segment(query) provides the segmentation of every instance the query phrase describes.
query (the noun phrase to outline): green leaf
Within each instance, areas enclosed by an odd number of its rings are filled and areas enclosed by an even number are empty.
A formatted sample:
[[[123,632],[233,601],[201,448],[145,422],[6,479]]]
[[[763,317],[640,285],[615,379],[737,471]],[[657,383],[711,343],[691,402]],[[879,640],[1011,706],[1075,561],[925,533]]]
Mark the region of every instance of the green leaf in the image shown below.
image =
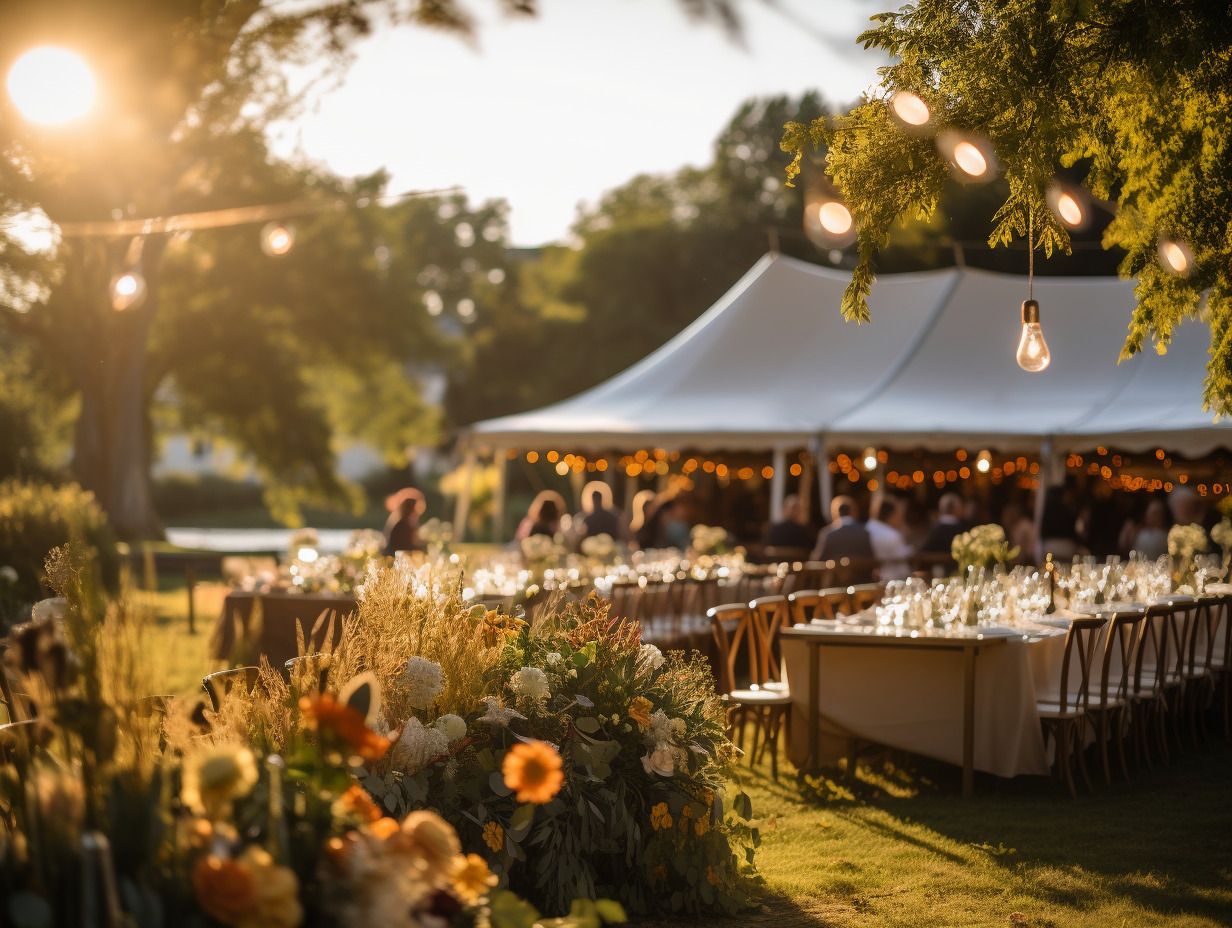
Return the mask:
[[[575,722],[575,726],[578,730],[589,734],[593,734],[599,731],[601,726],[597,719],[590,717],[582,717]]]
[[[497,770],[491,773],[488,781],[490,789],[497,795],[501,797],[506,797],[512,794],[512,790],[506,786],[501,771]]]

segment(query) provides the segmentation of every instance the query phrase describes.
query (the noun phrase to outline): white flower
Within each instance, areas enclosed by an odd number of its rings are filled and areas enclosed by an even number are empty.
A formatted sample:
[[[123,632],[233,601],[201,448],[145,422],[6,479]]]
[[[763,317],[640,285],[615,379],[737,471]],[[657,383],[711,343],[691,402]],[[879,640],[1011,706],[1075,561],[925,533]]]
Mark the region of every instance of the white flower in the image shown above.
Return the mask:
[[[654,773],[664,777],[670,777],[674,774],[675,766],[674,755],[669,745],[662,743],[656,745],[654,750],[641,758],[646,774]]]
[[[394,768],[408,772],[417,772],[434,758],[446,753],[448,749],[448,740],[444,732],[435,728],[425,728],[417,718],[410,718],[404,722],[400,737],[390,750],[391,763]]]
[[[1197,553],[1205,552],[1207,548],[1207,541],[1206,534],[1202,527],[1196,524],[1184,525],[1177,524],[1172,527],[1168,534],[1168,551],[1171,556],[1185,558],[1191,558]]]
[[[580,546],[581,552],[586,556],[598,560],[605,560],[611,558],[616,549],[615,543],[612,537],[605,532],[583,539]]]
[[[545,659],[547,664],[550,666],[554,666],[558,664],[562,661],[562,655],[558,652],[552,652],[547,654]]]
[[[659,709],[651,714],[648,729],[648,738],[656,743],[668,743],[675,738],[683,735],[685,730],[685,724],[682,719],[674,718],[669,718],[663,710]]]
[[[525,720],[525,716],[513,709],[502,707],[498,698],[490,696],[481,700],[486,709],[485,714],[476,721],[506,728],[512,719],[517,719]]]
[[[1221,547],[1227,549],[1232,547],[1232,521],[1225,519],[1211,529],[1211,537],[1213,541]],[[3,573],[3,568],[0,568],[0,573]]]
[[[546,675],[540,668],[524,667],[512,675],[509,685],[518,696],[535,700],[545,698],[550,695],[549,683]]]
[[[403,672],[404,681],[408,691],[408,700],[413,707],[423,709],[431,707],[444,688],[443,670],[440,664],[417,656],[409,658]]]
[[[726,546],[727,538],[727,530],[721,527],[714,527],[703,525],[698,525],[693,527],[690,533],[690,540],[695,551],[700,554],[721,553]]]
[[[652,644],[643,644],[640,649],[639,654],[639,662],[648,664],[652,670],[657,669],[663,664],[665,659],[660,649],[656,646]]]
[[[439,717],[435,723],[435,727],[445,734],[449,742],[455,742],[462,739],[467,734],[467,727],[465,721],[456,714],[446,714]]]
[[[0,579],[9,584],[15,584],[18,580],[18,574],[15,568],[9,565],[0,566]]]

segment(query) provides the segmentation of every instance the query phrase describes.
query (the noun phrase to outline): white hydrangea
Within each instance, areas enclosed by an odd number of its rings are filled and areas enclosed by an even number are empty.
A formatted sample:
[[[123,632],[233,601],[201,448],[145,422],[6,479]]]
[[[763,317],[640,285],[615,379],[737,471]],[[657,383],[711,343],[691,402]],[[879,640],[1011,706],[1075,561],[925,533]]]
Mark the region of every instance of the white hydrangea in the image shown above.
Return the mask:
[[[652,670],[657,669],[664,663],[665,659],[660,649],[655,644],[643,644],[640,649],[639,654],[639,662],[649,665]]]
[[[444,688],[443,670],[440,664],[420,657],[409,657],[402,676],[408,692],[408,700],[413,707],[420,709],[427,709],[431,707]]]
[[[534,700],[543,699],[550,695],[549,681],[545,673],[541,669],[532,667],[523,667],[512,675],[510,682],[510,687],[518,696]]]
[[[545,661],[548,665],[553,667],[562,662],[562,655],[558,652],[551,652],[546,655]]]
[[[503,707],[497,697],[490,696],[482,698],[481,702],[485,707],[485,714],[476,721],[501,727],[507,727],[511,720],[516,719],[525,720],[525,716],[513,709]]]
[[[403,725],[401,734],[390,750],[391,763],[394,769],[412,773],[421,770],[430,760],[448,752],[448,739],[444,732],[436,728],[426,728],[417,718],[409,718]]]
[[[451,743],[461,740],[467,734],[467,727],[465,721],[459,716],[455,714],[446,714],[441,716],[436,720],[435,727],[443,733]]]
[[[686,725],[683,719],[670,717],[660,708],[652,713],[647,731],[647,741],[658,744],[666,744],[684,737]]]

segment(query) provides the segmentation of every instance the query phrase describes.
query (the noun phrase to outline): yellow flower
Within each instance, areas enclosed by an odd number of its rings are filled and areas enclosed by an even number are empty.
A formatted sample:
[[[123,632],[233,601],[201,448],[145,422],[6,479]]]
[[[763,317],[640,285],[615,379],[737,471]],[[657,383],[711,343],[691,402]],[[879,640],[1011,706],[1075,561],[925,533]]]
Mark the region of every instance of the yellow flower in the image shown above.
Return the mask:
[[[451,872],[452,886],[458,896],[465,901],[473,904],[486,895],[488,890],[497,884],[498,878],[492,874],[483,858],[472,852],[464,857],[457,857]]]
[[[697,836],[700,837],[704,836],[710,829],[710,825],[708,819],[704,818],[698,818],[694,825],[694,829]]]
[[[504,844],[504,831],[501,825],[494,821],[490,821],[484,826],[483,833],[483,840],[493,853],[498,853],[502,848]]]
[[[194,759],[184,764],[181,797],[184,803],[194,811],[214,819],[227,817],[232,800],[247,796],[258,781],[258,771],[255,759],[250,749],[232,744],[224,744],[207,748]]]
[[[639,727],[645,728],[649,725],[651,713],[653,707],[651,701],[644,697],[640,696],[634,699],[630,705],[628,712],[629,717],[638,723]]]
[[[454,828],[437,814],[427,811],[417,811],[409,814],[402,823],[401,832],[409,838],[415,852],[426,864],[429,875],[434,876],[447,874],[455,859],[461,852],[461,846]]]
[[[502,774],[506,786],[515,792],[517,801],[523,803],[544,804],[552,800],[560,790],[564,779],[561,756],[553,747],[541,741],[515,744],[505,756],[502,765]]]
[[[237,928],[298,928],[303,919],[303,910],[299,900],[299,887],[297,878],[290,868],[275,864],[271,856],[260,847],[252,845],[240,856],[240,862],[247,865],[253,876],[256,889],[256,905],[235,923]]]
[[[712,867],[708,866],[707,869],[707,881],[713,886],[717,886],[720,881],[719,875],[714,871]]]
[[[656,830],[664,830],[669,829],[673,826],[674,820],[670,813],[667,802],[663,801],[652,807],[651,814],[651,821],[652,827]]]

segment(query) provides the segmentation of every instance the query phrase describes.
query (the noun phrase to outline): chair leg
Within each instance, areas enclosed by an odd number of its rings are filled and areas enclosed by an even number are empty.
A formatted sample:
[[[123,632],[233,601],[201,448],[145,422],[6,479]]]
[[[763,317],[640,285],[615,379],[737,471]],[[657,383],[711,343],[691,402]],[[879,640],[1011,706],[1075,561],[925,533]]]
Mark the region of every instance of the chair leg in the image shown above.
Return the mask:
[[[1099,711],[1098,727],[1096,734],[1099,744],[1102,769],[1106,785],[1111,786],[1111,776],[1108,750],[1110,735],[1108,727],[1110,713],[1114,710],[1104,708]]]
[[[782,725],[782,709],[774,706],[771,710],[770,729],[767,739],[771,752],[771,762],[772,778],[777,784],[778,780],[778,769],[777,762],[779,733]]]
[[[1088,773],[1085,761],[1085,742],[1086,720],[1083,716],[1073,726],[1074,748],[1083,782],[1088,792],[1094,792]]]
[[[1170,754],[1167,743],[1167,723],[1166,716],[1168,707],[1166,698],[1162,694],[1153,702],[1154,724],[1156,741],[1163,765],[1170,765]]]
[[[1116,710],[1116,720],[1114,730],[1118,757],[1123,778],[1127,784],[1131,782],[1126,758],[1124,742],[1125,738],[1125,727],[1128,721],[1128,707],[1124,706]]]
[[[1070,726],[1061,721],[1058,725],[1056,740],[1058,748],[1058,763],[1060,764],[1064,779],[1072,798],[1077,799],[1076,790],[1072,775],[1071,762],[1069,754]]]

